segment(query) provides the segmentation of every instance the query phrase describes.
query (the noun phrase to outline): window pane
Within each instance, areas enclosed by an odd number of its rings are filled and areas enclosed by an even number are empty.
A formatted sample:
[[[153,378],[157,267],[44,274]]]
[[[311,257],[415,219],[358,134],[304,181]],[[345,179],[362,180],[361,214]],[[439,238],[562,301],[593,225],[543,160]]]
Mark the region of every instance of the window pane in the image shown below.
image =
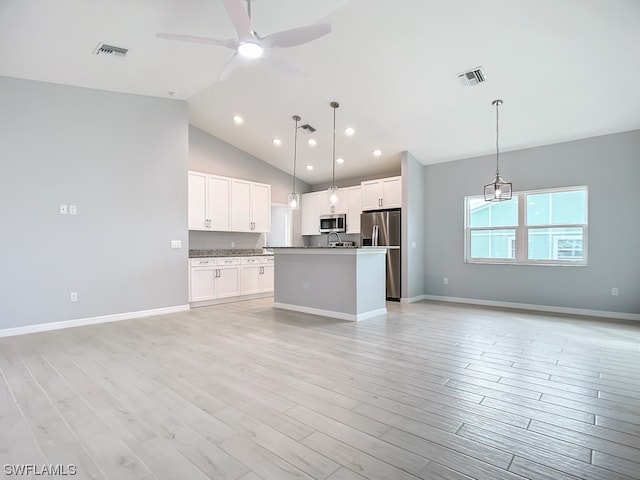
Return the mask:
[[[476,227],[515,226],[518,222],[518,207],[517,198],[515,195],[511,200],[500,202],[488,202],[481,198],[468,199],[469,205],[469,227]]]
[[[531,226],[538,225],[577,224],[582,224],[586,223],[586,190],[577,190],[575,191],[569,191],[534,194],[530,194],[526,196],[527,206],[527,225]]]
[[[515,259],[515,229],[501,229],[499,230],[477,230],[471,231],[470,240],[470,257],[478,259],[482,258],[501,259]]]
[[[528,229],[528,259],[533,260],[569,260],[583,261],[583,228],[579,227],[565,228],[559,227],[557,228],[532,228]]]

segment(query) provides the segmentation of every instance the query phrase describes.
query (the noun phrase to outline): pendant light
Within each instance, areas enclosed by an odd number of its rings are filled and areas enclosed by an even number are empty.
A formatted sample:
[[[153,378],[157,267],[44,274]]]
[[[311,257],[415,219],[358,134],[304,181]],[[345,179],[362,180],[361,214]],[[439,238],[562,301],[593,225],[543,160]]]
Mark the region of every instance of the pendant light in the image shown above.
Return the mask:
[[[336,122],[336,109],[340,106],[336,101],[329,103],[333,110],[333,137],[332,164],[332,183],[328,190],[328,196],[330,208],[331,213],[335,213],[335,208],[339,200],[338,193],[338,188],[335,184],[335,166],[336,162],[335,155]]]
[[[293,169],[293,185],[292,192],[288,196],[288,201],[289,207],[293,210],[299,209],[300,203],[300,197],[298,193],[296,193],[296,172],[297,150],[297,139],[298,123],[301,119],[301,116],[295,115],[291,118],[295,121],[294,140]]]
[[[491,183],[484,186],[484,197],[485,201],[492,201],[496,202],[508,200],[512,199],[512,183],[504,181],[500,175],[499,170],[499,107],[504,101],[497,99],[491,103],[496,106],[496,172],[495,177]]]

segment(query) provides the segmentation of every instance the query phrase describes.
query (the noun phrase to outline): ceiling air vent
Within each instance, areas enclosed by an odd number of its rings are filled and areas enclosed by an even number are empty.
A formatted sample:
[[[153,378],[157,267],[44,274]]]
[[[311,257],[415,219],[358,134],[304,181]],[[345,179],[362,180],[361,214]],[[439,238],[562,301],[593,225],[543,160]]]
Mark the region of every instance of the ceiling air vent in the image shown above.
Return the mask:
[[[465,87],[469,87],[477,85],[485,81],[485,76],[480,67],[478,67],[472,70],[458,74],[457,76],[461,84]]]
[[[101,42],[92,54],[99,55],[105,55],[117,57],[124,58],[128,51],[128,49],[105,44]]]
[[[310,125],[308,124],[304,124],[306,125],[302,125],[300,128],[304,129],[312,133],[316,131],[316,129]]]

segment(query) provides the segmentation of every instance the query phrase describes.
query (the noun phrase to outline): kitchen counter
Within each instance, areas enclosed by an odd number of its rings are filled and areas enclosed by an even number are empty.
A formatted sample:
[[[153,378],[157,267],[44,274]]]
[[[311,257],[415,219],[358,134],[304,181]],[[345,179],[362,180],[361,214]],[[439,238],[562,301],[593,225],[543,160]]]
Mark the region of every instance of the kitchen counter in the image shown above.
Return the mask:
[[[274,307],[353,321],[357,321],[386,314],[386,259],[387,249],[383,247],[321,247],[295,247],[273,248],[275,263],[275,280]]]
[[[219,257],[237,257],[258,256],[273,255],[273,253],[263,253],[263,249],[194,249],[189,251],[189,258]]]

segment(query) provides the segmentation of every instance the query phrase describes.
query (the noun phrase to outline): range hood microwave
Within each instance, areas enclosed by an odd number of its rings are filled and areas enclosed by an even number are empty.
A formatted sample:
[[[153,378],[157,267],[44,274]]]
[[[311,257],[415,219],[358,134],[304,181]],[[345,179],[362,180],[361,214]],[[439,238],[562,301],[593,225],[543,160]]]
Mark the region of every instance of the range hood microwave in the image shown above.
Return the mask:
[[[330,215],[320,215],[320,225],[319,229],[320,233],[342,233],[346,231],[346,214],[334,214]]]

